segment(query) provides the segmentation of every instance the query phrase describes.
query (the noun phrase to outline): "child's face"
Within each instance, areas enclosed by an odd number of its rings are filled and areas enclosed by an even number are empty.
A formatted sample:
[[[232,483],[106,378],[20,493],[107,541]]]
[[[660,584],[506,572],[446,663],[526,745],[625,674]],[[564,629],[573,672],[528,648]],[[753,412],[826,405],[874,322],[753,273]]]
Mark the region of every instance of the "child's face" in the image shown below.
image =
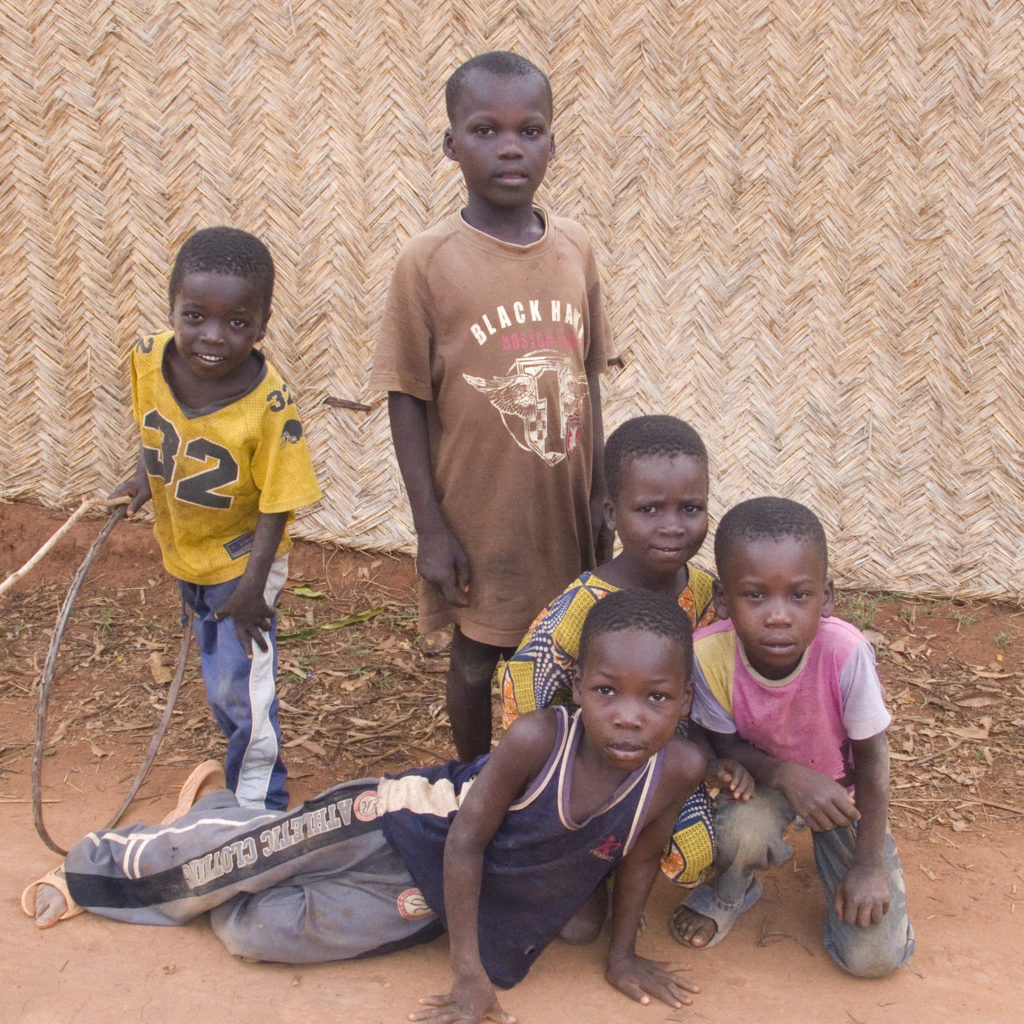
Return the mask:
[[[813,542],[792,537],[775,540],[769,538],[736,543],[720,573],[721,578],[716,590],[716,612],[721,617],[731,619],[750,666],[767,679],[783,679],[792,672],[815,637],[822,615],[831,615],[834,609],[834,590],[819,549]]]
[[[196,378],[205,381],[220,381],[228,378],[244,365],[256,343],[264,336],[268,314],[264,313],[262,296],[256,285],[240,276],[215,272],[193,272],[184,276],[172,303],[170,321],[174,331],[174,343],[183,363]]]
[[[471,196],[505,209],[531,204],[533,196],[543,179],[549,159],[554,155],[554,136],[551,129],[548,96],[542,78],[534,74],[509,77],[498,76],[479,68],[468,75],[462,87],[452,124],[444,134],[443,153],[459,164]]]
[[[633,771],[669,742],[681,717],[688,712],[692,693],[682,645],[638,626],[592,636],[584,662],[578,667],[572,696],[581,709],[588,740],[609,763],[624,771]]]
[[[606,502],[606,516],[609,527],[617,532],[624,554],[633,561],[646,579],[674,577],[701,547],[708,529],[708,473],[706,463],[689,455],[654,455],[633,459],[623,464],[617,500]]]

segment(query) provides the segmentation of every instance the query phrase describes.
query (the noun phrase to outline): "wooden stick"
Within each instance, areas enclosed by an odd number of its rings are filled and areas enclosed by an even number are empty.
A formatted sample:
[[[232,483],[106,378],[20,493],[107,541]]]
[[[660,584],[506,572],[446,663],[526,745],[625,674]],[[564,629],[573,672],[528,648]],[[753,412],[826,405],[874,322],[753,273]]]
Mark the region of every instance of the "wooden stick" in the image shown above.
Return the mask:
[[[979,805],[1011,812],[1017,815],[1024,816],[1024,807],[1020,807],[989,800],[978,798],[969,798],[961,801],[960,806]]]
[[[105,507],[111,504],[127,504],[131,499],[126,496],[111,502],[104,500],[84,499],[79,507],[70,517],[37,551],[22,567],[11,574],[0,584],[0,597],[19,580],[29,573],[55,545],[58,541],[91,507]]]
[[[960,747],[966,741],[962,738],[956,741],[943,750],[938,751],[903,762],[901,763],[907,766],[914,765],[918,765],[950,753]]]

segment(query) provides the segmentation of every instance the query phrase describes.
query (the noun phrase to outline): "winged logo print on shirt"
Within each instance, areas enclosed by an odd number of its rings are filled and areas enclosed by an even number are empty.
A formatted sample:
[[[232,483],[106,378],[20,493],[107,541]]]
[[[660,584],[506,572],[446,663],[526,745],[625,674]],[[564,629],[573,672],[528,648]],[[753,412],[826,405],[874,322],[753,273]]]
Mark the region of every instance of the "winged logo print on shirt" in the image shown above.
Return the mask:
[[[555,465],[574,453],[579,444],[584,403],[590,399],[586,374],[576,372],[572,359],[556,352],[543,350],[516,360],[506,375],[484,378],[463,374],[464,380],[488,398],[492,406],[500,413],[506,430],[520,448],[533,452],[550,465]]]

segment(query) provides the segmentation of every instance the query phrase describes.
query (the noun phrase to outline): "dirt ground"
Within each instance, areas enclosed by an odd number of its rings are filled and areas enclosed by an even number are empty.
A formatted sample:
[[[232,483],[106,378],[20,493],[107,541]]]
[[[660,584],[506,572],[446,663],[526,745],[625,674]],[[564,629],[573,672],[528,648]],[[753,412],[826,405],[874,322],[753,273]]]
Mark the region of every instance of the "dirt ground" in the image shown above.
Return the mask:
[[[639,1007],[605,985],[601,964],[607,936],[585,949],[555,944],[502,1003],[525,1024],[642,1021],[874,1024],[947,1021],[1018,1022],[1024,983],[1024,796],[1024,613],[1018,607],[912,600],[889,594],[843,594],[840,612],[871,632],[892,711],[893,825],[903,858],[918,946],[910,965],[891,978],[871,983],[848,978],[831,964],[819,941],[823,907],[807,833],[795,834],[796,858],[765,876],[765,897],[717,948],[698,954],[681,951],[665,928],[679,894],[661,879],[652,894],[639,950],[653,958],[690,963],[702,991],[691,1008]],[[404,1020],[419,996],[443,990],[447,982],[446,941],[373,961],[307,967],[241,964],[226,954],[202,919],[177,930],[126,926],[85,915],[39,933],[18,907],[21,888],[58,861],[32,828],[31,767],[40,676],[58,608],[101,523],[83,520],[0,604],[0,955],[6,981],[0,990],[0,1023],[251,1021],[256,1013],[286,1024],[329,1012],[350,1024]],[[296,802],[343,778],[369,775],[453,756],[442,697],[446,654],[426,652],[415,630],[414,574],[410,560],[298,544],[282,603],[279,692],[293,798]],[[86,579],[61,646],[46,729],[43,796],[45,825],[61,847],[109,820],[133,778],[165,704],[180,639],[177,599],[146,525],[123,523],[115,529]],[[196,760],[222,756],[223,743],[210,718],[193,655],[167,738],[126,820],[156,820],[172,805],[178,786]],[[27,504],[0,504],[0,581],[23,564],[64,519]]]

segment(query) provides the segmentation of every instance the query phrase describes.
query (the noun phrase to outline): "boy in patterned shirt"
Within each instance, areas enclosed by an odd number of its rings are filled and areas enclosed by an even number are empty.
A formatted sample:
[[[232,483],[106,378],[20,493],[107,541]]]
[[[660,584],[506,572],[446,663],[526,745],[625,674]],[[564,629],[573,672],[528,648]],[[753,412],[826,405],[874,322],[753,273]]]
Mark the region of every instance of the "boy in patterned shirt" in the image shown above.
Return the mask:
[[[295,510],[318,501],[321,496],[301,422],[287,386],[256,345],[264,336],[270,315],[275,270],[268,248],[251,234],[227,226],[200,230],[187,239],[177,254],[169,285],[171,330],[138,340],[130,356],[133,409],[142,437],[136,473],[110,496],[130,496],[129,516],[152,498],[156,533],[166,570],[178,580],[184,606],[192,611],[209,703],[228,742],[225,768],[227,783],[243,806],[283,809],[288,803],[277,716],[275,603],[287,577],[288,525]]]
[[[691,562],[704,542],[708,527],[709,475],[707,450],[699,434],[690,424],[669,415],[649,415],[628,419],[608,437],[603,454],[608,497],[605,504],[606,522],[619,535],[621,553],[595,570],[584,572],[538,615],[512,658],[505,665],[502,678],[504,726],[535,708],[571,702],[582,626],[590,609],[613,592],[640,587],[675,599],[695,629],[715,621],[712,595],[715,576]],[[711,867],[715,845],[708,791],[701,785],[682,809],[672,838],[663,854],[662,871],[678,886],[695,886]],[[705,785],[723,789],[735,800],[747,800],[754,787],[748,772],[734,760],[717,760],[699,729],[688,722],[688,735],[699,744],[708,761]],[[607,904],[603,888],[560,937],[575,944],[592,941],[603,924]]]

